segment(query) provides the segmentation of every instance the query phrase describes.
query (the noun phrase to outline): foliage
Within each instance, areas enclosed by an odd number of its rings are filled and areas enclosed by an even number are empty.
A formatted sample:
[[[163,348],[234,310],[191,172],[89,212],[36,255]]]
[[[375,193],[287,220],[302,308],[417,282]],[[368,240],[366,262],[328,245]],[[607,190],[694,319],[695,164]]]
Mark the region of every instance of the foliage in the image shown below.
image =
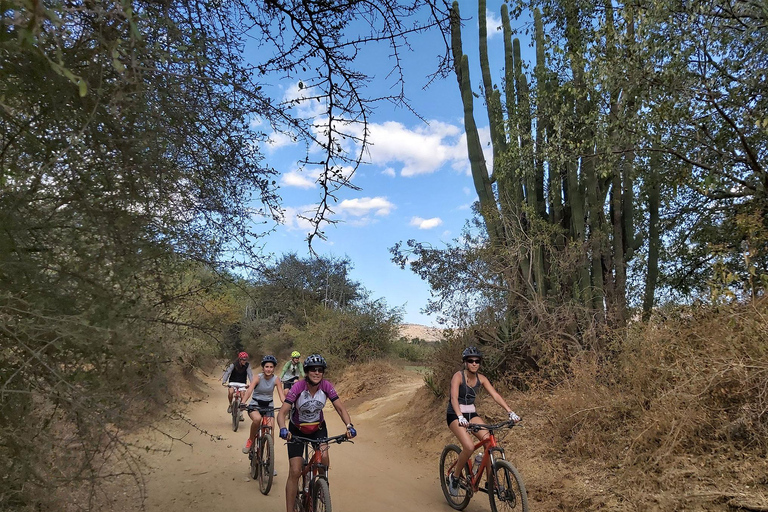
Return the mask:
[[[111,457],[122,457],[128,474],[138,471],[119,433],[146,419],[160,404],[170,380],[211,356],[217,342],[232,350],[242,346],[242,330],[236,310],[246,286],[226,273],[234,266],[260,268],[262,260],[254,248],[260,234],[258,224],[276,222],[280,215],[273,170],[261,155],[271,131],[280,131],[307,143],[307,163],[321,166],[324,195],[314,222],[319,227],[339,186],[348,185],[349,172],[340,173],[341,165],[358,165],[366,145],[366,118],[376,99],[362,93],[368,77],[354,68],[353,57],[362,44],[383,40],[393,47],[396,71],[406,36],[441,23],[439,9],[431,10],[423,23],[414,21],[424,3],[362,2],[334,5],[323,2],[102,1],[79,4],[9,0],[0,14],[0,227],[0,460],[0,509],[100,509],[106,506],[97,496],[98,483],[110,477]],[[295,107],[302,101],[270,96],[268,86],[275,76],[299,77],[311,100],[321,102],[325,118],[303,117]],[[259,63],[246,62],[242,55],[252,35],[269,56]],[[402,92],[384,99],[404,103]],[[67,488],[79,499],[66,499]],[[363,20],[363,35],[355,31]]]

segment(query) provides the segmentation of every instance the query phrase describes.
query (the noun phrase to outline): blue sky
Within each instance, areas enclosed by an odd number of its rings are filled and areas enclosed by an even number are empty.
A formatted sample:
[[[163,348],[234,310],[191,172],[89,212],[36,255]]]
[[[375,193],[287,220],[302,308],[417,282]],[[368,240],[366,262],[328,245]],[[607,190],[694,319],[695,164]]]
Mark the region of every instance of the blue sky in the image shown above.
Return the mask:
[[[470,172],[464,133],[461,101],[455,75],[434,83],[422,91],[441,51],[442,38],[436,32],[413,37],[410,42],[415,50],[405,56],[406,94],[418,113],[429,122],[424,122],[405,109],[395,109],[390,103],[381,103],[370,119],[371,144],[367,161],[352,177],[352,183],[362,190],[341,190],[333,209],[338,223],[326,228],[327,241],[315,239],[312,246],[318,254],[350,258],[354,267],[351,277],[371,292],[372,298],[384,297],[390,307],[403,307],[404,322],[434,325],[437,318],[420,313],[429,298],[429,286],[409,270],[403,270],[391,262],[389,249],[398,242],[413,239],[439,247],[459,236],[476,198]],[[286,221],[264,240],[266,251],[276,254],[294,252],[303,257],[309,256],[306,240],[309,224],[296,216],[312,210],[322,193],[316,182],[318,171],[310,168],[298,170],[296,161],[304,155],[304,147],[293,143],[286,137],[275,134],[271,145],[264,150],[267,159],[281,174],[278,180]],[[370,49],[360,57],[367,72],[374,76],[368,96],[392,93],[386,89],[392,85],[385,75],[391,68],[391,62],[382,63],[379,69],[372,65],[386,59],[386,46]],[[463,34],[464,50],[473,66],[471,73],[475,90],[480,79],[477,44],[476,3],[462,2],[462,16],[468,19]],[[499,0],[488,2],[489,54],[499,62],[491,65],[495,83],[500,83],[503,42],[500,31]],[[488,141],[488,125],[482,100],[475,98],[475,114],[484,144]],[[300,91],[296,80],[276,84],[284,98],[297,98],[308,91]],[[524,59],[531,60],[527,42],[522,36]],[[307,102],[295,108],[310,109],[317,107]],[[513,21],[513,28],[523,29],[522,23]],[[489,146],[487,153],[488,166],[492,165]]]

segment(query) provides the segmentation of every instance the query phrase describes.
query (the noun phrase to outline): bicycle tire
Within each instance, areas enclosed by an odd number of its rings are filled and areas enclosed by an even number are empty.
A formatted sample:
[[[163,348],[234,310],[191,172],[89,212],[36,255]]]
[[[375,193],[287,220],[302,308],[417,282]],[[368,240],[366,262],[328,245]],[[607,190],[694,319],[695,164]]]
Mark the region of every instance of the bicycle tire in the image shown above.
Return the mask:
[[[439,466],[441,487],[445,498],[449,505],[456,510],[463,510],[469,503],[471,497],[470,486],[468,485],[466,476],[471,474],[469,464],[466,464],[461,477],[458,492],[458,496],[453,496],[449,493],[448,486],[448,472],[457,461],[461,450],[459,447],[453,444],[450,444],[445,446],[441,454]]]
[[[259,469],[259,480],[260,492],[266,496],[269,492],[273,483],[274,471],[274,440],[270,434],[266,434],[260,439],[261,446],[259,451],[260,455],[258,463]]]
[[[257,454],[255,443],[254,444],[249,452],[250,465],[249,469],[249,473],[252,480],[256,480],[259,478],[260,470],[259,458]]]
[[[328,481],[324,478],[316,478],[312,487],[312,512],[331,512],[332,510],[330,493]]]
[[[522,478],[516,468],[508,460],[496,460],[492,469],[492,477],[486,482],[489,499],[491,512],[501,512],[516,511],[529,512],[527,494]]]
[[[233,398],[231,414],[232,414],[232,428],[234,432],[237,432],[239,425],[240,404],[240,400],[237,396]]]

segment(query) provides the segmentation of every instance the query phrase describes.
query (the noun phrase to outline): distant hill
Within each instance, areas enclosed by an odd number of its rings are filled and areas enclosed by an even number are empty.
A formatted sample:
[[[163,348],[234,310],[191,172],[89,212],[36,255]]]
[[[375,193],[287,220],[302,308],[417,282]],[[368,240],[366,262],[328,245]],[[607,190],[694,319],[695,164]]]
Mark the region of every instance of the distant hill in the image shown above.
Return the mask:
[[[418,338],[430,342],[436,342],[441,340],[443,330],[444,329],[417,324],[400,324],[400,336],[404,337],[410,341],[413,338]]]

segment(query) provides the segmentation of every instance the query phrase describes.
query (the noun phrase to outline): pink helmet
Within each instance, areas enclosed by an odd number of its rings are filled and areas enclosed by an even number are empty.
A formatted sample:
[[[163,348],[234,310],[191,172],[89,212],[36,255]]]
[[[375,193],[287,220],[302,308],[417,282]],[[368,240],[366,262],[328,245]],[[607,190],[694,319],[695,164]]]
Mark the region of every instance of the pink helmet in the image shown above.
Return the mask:
[[[249,357],[248,353],[244,351],[238,354],[238,359],[246,359],[246,361]]]

